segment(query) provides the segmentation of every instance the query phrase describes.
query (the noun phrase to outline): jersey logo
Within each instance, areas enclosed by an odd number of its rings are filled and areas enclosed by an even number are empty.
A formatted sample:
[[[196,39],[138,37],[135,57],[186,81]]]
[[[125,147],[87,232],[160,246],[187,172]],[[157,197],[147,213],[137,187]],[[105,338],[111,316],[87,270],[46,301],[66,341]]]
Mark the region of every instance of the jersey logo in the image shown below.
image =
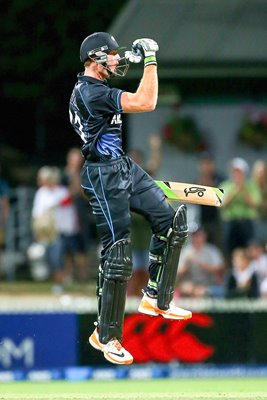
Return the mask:
[[[120,124],[122,123],[121,114],[114,114],[113,118],[112,119],[110,124],[112,125],[115,124]]]

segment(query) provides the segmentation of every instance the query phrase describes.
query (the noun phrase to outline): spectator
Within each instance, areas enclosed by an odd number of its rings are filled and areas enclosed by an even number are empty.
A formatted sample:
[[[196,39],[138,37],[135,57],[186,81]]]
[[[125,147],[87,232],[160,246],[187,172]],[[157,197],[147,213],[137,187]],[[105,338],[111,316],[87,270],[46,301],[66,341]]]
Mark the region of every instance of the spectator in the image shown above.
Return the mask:
[[[219,208],[215,207],[207,206],[203,205],[199,205],[199,222],[205,231],[207,235],[207,241],[214,244],[222,249],[222,231],[221,216]],[[196,181],[200,185],[216,187],[220,187],[220,183],[226,178],[217,171],[214,159],[209,152],[205,152],[201,154],[198,165],[198,177]]]
[[[62,245],[56,221],[56,208],[60,203],[63,198],[61,192],[59,196],[58,188],[59,174],[57,169],[45,166],[40,168],[37,174],[37,183],[39,187],[36,192],[33,199],[32,220],[33,233],[35,241],[45,245],[46,253],[45,252],[46,258],[54,285],[53,290],[61,293],[64,276],[63,275],[64,263],[63,265]]]
[[[243,297],[252,298],[256,298],[259,296],[259,292],[257,276],[252,266],[251,267],[250,259],[247,252],[245,248],[235,248],[232,253],[232,267],[229,272],[226,278],[226,292],[225,294],[226,298],[236,298]]]
[[[76,147],[73,147],[67,152],[66,163],[62,173],[62,184],[68,188],[73,200],[73,204],[76,209],[79,226],[78,238],[79,240],[80,255],[84,259],[83,263],[87,263],[87,268],[82,270],[92,273],[91,268],[93,263],[92,260],[92,252],[95,256],[95,250],[97,246],[98,238],[97,239],[95,219],[90,206],[88,208],[88,201],[83,192],[81,185],[81,168],[84,162],[84,158],[81,153],[80,149]],[[87,274],[84,276],[80,276],[80,280],[85,280],[88,278]],[[97,261],[95,265],[98,265]]]
[[[142,151],[138,149],[131,149],[128,153],[131,158],[145,169],[147,173],[152,175],[154,177],[156,173],[159,168],[161,160],[161,146],[162,144],[160,136],[156,134],[152,134],[149,138],[149,159],[147,163],[145,161],[145,157]]]
[[[223,203],[220,209],[223,223],[223,231],[225,251],[229,261],[233,250],[238,247],[247,247],[248,243],[254,238],[255,232],[255,222],[258,216],[258,209],[261,199],[261,194],[256,184],[248,178],[249,167],[247,162],[242,158],[233,158],[230,164],[230,174],[229,179],[222,182],[220,186],[224,191],[225,194]]]
[[[88,251],[92,245],[97,241],[96,227],[95,220],[90,206],[88,210],[88,201],[83,192],[81,185],[81,168],[84,162],[84,158],[81,153],[80,148],[74,147],[68,151],[66,159],[66,163],[65,167],[63,171],[62,183],[69,188],[75,206],[78,214],[78,216],[84,248]]]
[[[128,285],[128,294],[134,296],[142,296],[142,289],[146,286],[148,279],[149,251],[148,251],[151,235],[151,229],[149,221],[146,220],[145,216],[137,215],[132,209],[131,217],[132,221],[131,230],[133,273]],[[159,167],[161,158],[161,138],[157,135],[151,135],[149,139],[150,154],[147,164],[145,162],[145,158],[141,150],[135,149],[131,149],[129,152],[129,156],[149,173],[153,177],[156,173]]]
[[[75,257],[76,266],[80,273],[85,267],[80,253],[79,242],[77,236],[79,229],[76,211],[72,203],[72,199],[67,188],[60,184],[60,172],[58,168],[45,166],[39,170],[37,178],[39,187],[35,194],[33,204],[32,214],[33,218],[33,230],[35,238],[38,242],[46,243],[46,257],[51,270],[52,279],[54,283],[53,291],[57,293],[62,292],[66,277],[66,273],[65,264],[67,255]]]
[[[82,192],[81,185],[80,186],[81,180],[80,175],[82,164],[83,166],[84,159],[79,148],[74,147],[70,149],[69,150],[66,157],[66,164],[63,171],[63,184],[64,184],[69,187],[70,192],[73,198],[74,197]]]
[[[197,227],[191,234],[191,240],[184,248],[181,253],[180,266],[178,272],[178,276],[179,276],[177,288],[179,294],[183,297],[205,297],[209,296],[214,297],[221,297],[224,295],[223,290],[224,269],[225,265],[223,256],[219,248],[213,244],[208,243],[206,233],[202,227]]]
[[[267,255],[265,250],[265,246],[259,242],[255,240],[250,243],[247,249],[248,255],[250,259],[250,265],[253,271],[256,273],[258,281],[259,289],[260,296],[266,298],[267,296]]]
[[[261,193],[261,201],[258,208],[258,217],[260,217],[256,220],[255,233],[255,237],[260,241],[267,241],[267,163],[263,160],[256,160],[252,167],[252,173],[251,177],[258,187]]]

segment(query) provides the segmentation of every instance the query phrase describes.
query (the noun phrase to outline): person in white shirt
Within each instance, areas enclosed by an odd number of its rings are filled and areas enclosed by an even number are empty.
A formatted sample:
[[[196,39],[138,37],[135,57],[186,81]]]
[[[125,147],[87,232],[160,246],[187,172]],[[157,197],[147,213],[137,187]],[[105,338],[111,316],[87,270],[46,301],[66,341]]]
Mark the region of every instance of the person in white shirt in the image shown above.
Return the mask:
[[[177,291],[181,296],[192,297],[204,297],[208,296],[215,297],[223,297],[223,276],[225,263],[223,255],[219,248],[215,245],[207,242],[207,237],[206,233],[202,227],[198,226],[191,234],[191,239],[187,245],[182,249],[179,269],[178,270],[178,280]]]
[[[56,167],[45,166],[40,168],[37,175],[37,179],[39,187],[34,196],[32,212],[33,224],[33,231],[36,241],[46,244],[46,255],[48,263],[51,269],[52,278],[56,286],[55,289],[60,289],[64,282],[66,273],[64,266],[66,253],[73,251],[74,252],[79,250],[76,240],[79,233],[79,227],[76,209],[73,204],[71,196],[68,188],[60,184],[60,170]]]

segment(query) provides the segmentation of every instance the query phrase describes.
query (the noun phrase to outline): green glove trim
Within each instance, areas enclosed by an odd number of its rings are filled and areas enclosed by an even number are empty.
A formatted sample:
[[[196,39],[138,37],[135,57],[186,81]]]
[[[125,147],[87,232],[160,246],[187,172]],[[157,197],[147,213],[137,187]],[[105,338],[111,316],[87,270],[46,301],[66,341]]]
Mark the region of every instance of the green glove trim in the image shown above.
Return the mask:
[[[154,56],[149,56],[145,58],[144,61],[145,66],[150,65],[157,65],[156,57]]]

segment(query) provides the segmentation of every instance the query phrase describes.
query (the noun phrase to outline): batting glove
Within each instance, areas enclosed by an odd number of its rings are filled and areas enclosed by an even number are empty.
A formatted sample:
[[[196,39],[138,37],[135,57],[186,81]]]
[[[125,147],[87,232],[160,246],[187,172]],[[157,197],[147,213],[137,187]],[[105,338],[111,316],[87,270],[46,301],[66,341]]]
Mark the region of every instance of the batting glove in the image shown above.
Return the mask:
[[[132,51],[126,51],[125,54],[125,58],[129,60],[132,63],[137,63],[141,62],[141,61],[143,58],[141,54],[138,55],[133,53]]]
[[[149,65],[157,65],[156,57],[156,53],[159,49],[159,47],[157,43],[152,39],[146,38],[142,38],[134,41],[132,47],[132,53],[136,55],[141,55],[144,59],[144,65],[145,67]]]

